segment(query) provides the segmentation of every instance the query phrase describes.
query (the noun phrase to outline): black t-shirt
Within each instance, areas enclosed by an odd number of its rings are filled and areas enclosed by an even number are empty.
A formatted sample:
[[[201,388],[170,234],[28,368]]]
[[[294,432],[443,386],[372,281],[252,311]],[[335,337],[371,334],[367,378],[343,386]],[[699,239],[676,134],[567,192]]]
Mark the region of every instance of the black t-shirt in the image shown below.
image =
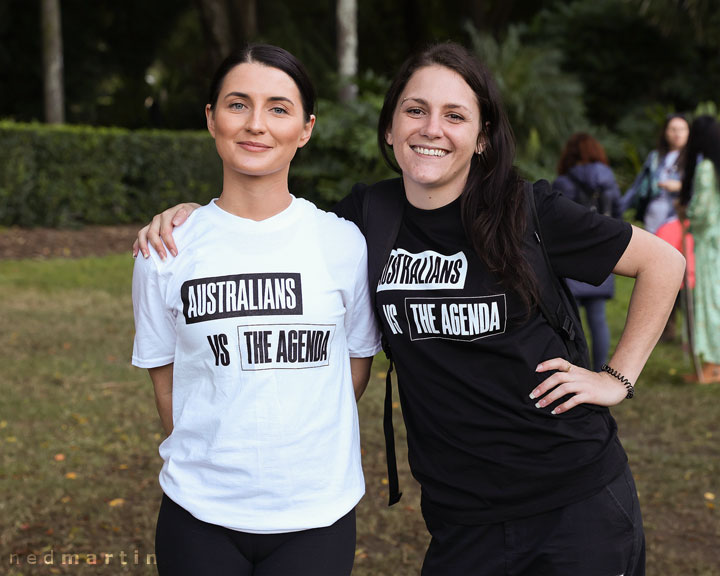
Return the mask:
[[[617,427],[607,408],[583,405],[557,416],[551,414],[552,407],[537,409],[528,394],[551,374],[534,372],[539,362],[566,355],[563,342],[538,311],[529,316],[520,298],[503,287],[477,256],[464,235],[458,200],[436,210],[420,210],[407,203],[398,237],[377,288],[377,307],[397,368],[399,392],[407,431],[411,471],[422,486],[423,512],[453,523],[470,524],[492,523],[535,514],[588,497],[622,472],[627,459],[616,435]],[[536,194],[538,213],[548,254],[556,275],[598,284],[611,272],[631,239],[630,225],[598,215],[547,189]]]

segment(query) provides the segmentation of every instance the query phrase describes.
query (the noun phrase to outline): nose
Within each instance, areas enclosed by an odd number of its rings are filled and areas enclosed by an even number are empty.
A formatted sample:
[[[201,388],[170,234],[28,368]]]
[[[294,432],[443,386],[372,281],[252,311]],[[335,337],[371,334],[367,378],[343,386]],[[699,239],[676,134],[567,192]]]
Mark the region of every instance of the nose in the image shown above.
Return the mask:
[[[435,112],[425,115],[425,121],[421,129],[421,135],[428,138],[438,138],[443,135],[440,114]]]
[[[248,119],[246,126],[246,130],[254,134],[261,133],[265,132],[265,125],[262,114],[263,110],[260,108],[255,108],[250,115]]]

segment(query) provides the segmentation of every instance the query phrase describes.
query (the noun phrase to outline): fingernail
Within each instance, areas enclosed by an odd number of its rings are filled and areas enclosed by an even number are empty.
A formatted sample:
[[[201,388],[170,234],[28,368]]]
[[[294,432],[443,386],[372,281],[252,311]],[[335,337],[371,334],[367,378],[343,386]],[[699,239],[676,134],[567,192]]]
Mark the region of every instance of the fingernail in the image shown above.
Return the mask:
[[[557,415],[557,412],[553,409],[551,412],[552,415]]]
[[[536,398],[535,391],[534,391],[529,394],[530,399],[534,399]]]
[[[542,365],[543,364],[538,364],[535,370],[536,372],[540,370]]]
[[[177,257],[177,250],[173,249],[170,250],[170,251],[173,256],[173,257]]]
[[[150,258],[149,257],[149,252],[145,251],[143,251],[143,257],[146,259]]]
[[[537,402],[535,405],[536,408],[541,408],[544,406],[540,403],[542,402]]]

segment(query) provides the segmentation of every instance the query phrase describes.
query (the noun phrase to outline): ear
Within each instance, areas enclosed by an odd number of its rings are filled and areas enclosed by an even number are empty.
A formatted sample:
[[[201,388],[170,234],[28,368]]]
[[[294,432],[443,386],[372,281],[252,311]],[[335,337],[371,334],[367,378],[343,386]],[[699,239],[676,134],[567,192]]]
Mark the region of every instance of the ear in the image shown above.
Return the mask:
[[[214,139],[215,137],[215,125],[214,114],[210,104],[207,104],[205,110],[207,126],[208,130]]]
[[[393,145],[393,141],[392,132],[389,128],[385,135],[385,140],[388,145],[388,146],[392,147]]]
[[[301,136],[298,144],[298,148],[302,148],[309,140],[311,136],[316,119],[315,115],[311,115],[309,120],[304,124],[303,132]]]
[[[490,125],[490,121],[485,121],[483,129],[478,136],[475,154],[482,154],[488,144],[488,132]]]

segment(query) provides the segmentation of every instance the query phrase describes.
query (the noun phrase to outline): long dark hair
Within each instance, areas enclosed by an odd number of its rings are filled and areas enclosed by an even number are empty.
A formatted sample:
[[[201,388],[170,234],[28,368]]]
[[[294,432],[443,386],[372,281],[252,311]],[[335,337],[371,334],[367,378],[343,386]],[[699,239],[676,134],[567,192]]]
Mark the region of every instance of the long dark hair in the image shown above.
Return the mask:
[[[386,141],[386,135],[392,126],[392,118],[400,96],[413,74],[421,68],[436,65],[442,66],[458,73],[475,93],[481,113],[481,133],[477,136],[486,144],[482,153],[473,155],[467,181],[461,195],[462,219],[466,234],[475,252],[491,271],[497,275],[505,288],[515,291],[530,309],[537,300],[537,292],[534,274],[523,253],[523,242],[527,219],[522,181],[513,165],[515,154],[514,136],[503,107],[498,88],[489,71],[465,48],[455,43],[449,42],[432,45],[407,59],[400,68],[386,94],[378,125],[378,144],[382,155],[388,165],[397,172],[401,172]]]
[[[699,154],[713,162],[716,172],[720,177],[720,125],[714,117],[705,115],[697,118],[693,121],[684,154],[685,161],[684,173],[680,198],[680,204],[687,206],[692,198],[694,177]]]
[[[233,52],[226,57],[218,67],[211,82],[208,100],[211,110],[215,108],[224,79],[229,72],[238,65],[245,63],[257,63],[280,70],[290,76],[297,86],[301,97],[305,121],[309,121],[315,107],[315,90],[309,76],[301,62],[289,52],[277,46],[266,44],[249,44],[243,48]]]

